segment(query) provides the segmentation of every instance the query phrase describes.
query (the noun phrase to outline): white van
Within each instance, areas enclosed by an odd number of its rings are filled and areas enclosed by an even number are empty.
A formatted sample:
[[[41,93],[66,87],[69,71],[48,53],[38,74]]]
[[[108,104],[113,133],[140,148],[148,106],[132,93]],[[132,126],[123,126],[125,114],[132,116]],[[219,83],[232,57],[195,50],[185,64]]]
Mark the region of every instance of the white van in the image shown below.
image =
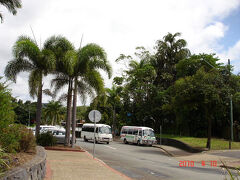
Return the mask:
[[[111,128],[109,125],[103,124],[96,124],[96,129],[95,140],[96,144],[98,142],[106,142],[108,144],[112,141],[112,137]],[[90,123],[85,123],[87,124],[83,124],[82,128],[81,137],[82,138],[85,140],[83,141],[94,140],[94,124]]]
[[[142,144],[151,145],[155,143],[156,141],[155,135],[154,134],[154,130],[151,128],[147,127],[129,126],[123,126],[121,130],[121,139],[125,144],[130,143],[135,143],[139,145]]]

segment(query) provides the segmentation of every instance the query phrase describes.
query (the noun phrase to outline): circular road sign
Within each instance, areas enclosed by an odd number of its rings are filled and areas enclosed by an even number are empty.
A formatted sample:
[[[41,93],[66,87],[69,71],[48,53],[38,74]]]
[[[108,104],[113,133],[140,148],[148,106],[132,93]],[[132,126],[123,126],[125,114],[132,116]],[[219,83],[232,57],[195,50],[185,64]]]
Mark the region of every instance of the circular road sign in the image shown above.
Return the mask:
[[[88,116],[91,122],[99,122],[101,118],[101,113],[97,110],[94,110],[90,111]]]

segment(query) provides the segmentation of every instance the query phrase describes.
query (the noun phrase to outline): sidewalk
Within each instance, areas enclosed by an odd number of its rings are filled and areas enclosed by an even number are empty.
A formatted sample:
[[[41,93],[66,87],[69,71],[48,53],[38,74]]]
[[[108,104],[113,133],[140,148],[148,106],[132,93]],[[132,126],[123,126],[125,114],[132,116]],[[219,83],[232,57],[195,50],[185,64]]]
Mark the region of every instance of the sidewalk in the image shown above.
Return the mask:
[[[91,155],[87,152],[78,152],[64,151],[46,150],[47,154],[47,165],[46,169],[47,171],[46,175],[45,180],[80,180],[78,179],[85,180],[93,180],[97,179],[102,180],[110,180],[114,179],[119,180],[131,180],[128,177],[113,169],[100,160],[96,159],[97,158],[93,159],[92,155]]]
[[[177,160],[182,161],[193,161],[197,163],[200,163],[205,162],[207,166],[211,164],[211,161],[217,161],[217,166],[221,166],[223,161],[227,167],[230,168],[239,168],[240,166],[240,159],[238,158],[229,157],[227,154],[225,156],[224,153],[229,152],[227,153],[232,152],[239,153],[240,155],[240,150],[227,150],[221,151],[223,150],[215,151],[204,151],[200,153],[190,153],[180,149],[174,147],[162,145],[154,145],[154,147],[160,148],[168,155],[176,158]]]

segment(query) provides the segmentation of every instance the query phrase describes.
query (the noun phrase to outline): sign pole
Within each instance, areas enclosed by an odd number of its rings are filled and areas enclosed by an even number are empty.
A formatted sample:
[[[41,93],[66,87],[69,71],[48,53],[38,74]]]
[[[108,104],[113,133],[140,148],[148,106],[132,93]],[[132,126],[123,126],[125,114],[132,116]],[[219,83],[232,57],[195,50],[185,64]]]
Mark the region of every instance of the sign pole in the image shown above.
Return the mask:
[[[90,121],[93,122],[94,122],[94,132],[93,147],[93,158],[95,158],[95,150],[96,136],[96,122],[99,122],[101,119],[101,114],[100,112],[96,110],[93,110],[89,112],[88,116]]]
[[[95,110],[94,113],[94,141],[93,154],[93,158],[95,158],[95,139],[96,125],[96,121]]]

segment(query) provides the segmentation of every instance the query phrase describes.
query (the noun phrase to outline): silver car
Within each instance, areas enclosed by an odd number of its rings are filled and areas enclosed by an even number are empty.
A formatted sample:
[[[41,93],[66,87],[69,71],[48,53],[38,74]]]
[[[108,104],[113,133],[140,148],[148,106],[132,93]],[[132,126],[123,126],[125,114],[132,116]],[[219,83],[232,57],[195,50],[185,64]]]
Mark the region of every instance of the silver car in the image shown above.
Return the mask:
[[[59,130],[53,130],[52,133],[55,138],[56,138],[58,144],[59,143],[64,143],[65,137],[65,131]]]

